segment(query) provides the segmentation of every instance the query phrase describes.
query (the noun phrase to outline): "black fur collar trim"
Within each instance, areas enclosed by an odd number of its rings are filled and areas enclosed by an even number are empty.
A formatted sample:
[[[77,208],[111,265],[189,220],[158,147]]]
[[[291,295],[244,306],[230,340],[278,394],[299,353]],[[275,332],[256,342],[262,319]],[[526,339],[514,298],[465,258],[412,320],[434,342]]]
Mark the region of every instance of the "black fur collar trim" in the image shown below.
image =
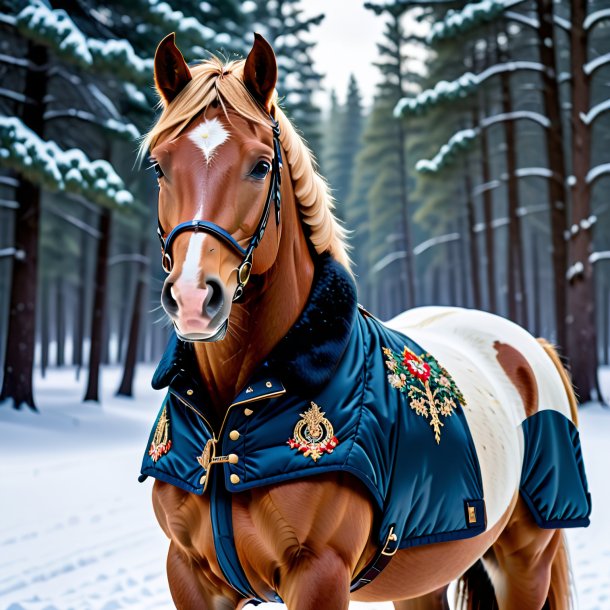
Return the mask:
[[[352,277],[344,267],[327,254],[317,259],[312,287],[307,304],[295,324],[273,350],[266,363],[281,379],[287,389],[302,395],[314,394],[321,390],[330,380],[348,343],[357,310],[356,288]],[[181,368],[194,374],[197,369],[193,355],[192,344],[181,341],[172,330],[168,345],[153,377],[152,384],[155,389],[166,387]]]
[[[356,286],[349,272],[328,254],[318,259],[309,299],[301,315],[287,334],[273,350],[268,360],[272,370],[277,371],[284,384],[289,390],[304,394],[317,393],[329,382],[348,343],[357,310]]]

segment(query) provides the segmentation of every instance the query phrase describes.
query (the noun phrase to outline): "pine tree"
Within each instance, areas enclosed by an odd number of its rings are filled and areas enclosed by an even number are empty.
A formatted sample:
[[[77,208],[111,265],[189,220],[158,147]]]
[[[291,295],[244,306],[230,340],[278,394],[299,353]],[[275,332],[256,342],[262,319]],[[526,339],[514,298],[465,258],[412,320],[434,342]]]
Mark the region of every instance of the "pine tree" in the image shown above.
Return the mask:
[[[323,171],[332,189],[337,205],[337,214],[345,220],[345,209],[355,169],[355,158],[360,146],[363,126],[363,114],[361,96],[355,77],[351,75],[349,81],[345,105],[339,105],[333,92],[331,99],[331,109],[327,128],[325,136],[326,152],[323,159]]]
[[[182,0],[169,3],[158,0],[137,0],[133,3],[111,2],[103,6],[88,0],[53,0],[50,5],[37,0],[5,0],[0,3],[2,33],[10,38],[16,57],[1,60],[8,68],[0,101],[0,166],[16,174],[15,236],[9,241],[14,251],[9,327],[1,399],[11,399],[17,408],[24,403],[34,407],[32,384],[36,311],[36,293],[39,271],[37,261],[40,205],[46,205],[45,193],[56,193],[65,201],[80,205],[101,219],[92,326],[89,380],[86,399],[98,400],[98,373],[108,288],[103,281],[107,274],[111,226],[124,215],[151,216],[137,200],[143,189],[132,173],[134,141],[152,121],[155,99],[151,93],[153,56],[157,43],[171,29],[177,30],[189,59],[200,59],[208,49],[243,50],[243,37],[238,24],[246,23],[240,0],[213,0],[204,4]],[[64,320],[66,285],[63,278],[54,280],[59,289],[49,292],[57,297],[57,320]],[[81,283],[79,303],[83,307],[86,285]],[[24,62],[19,56],[28,48],[32,61]],[[44,277],[48,277],[49,263],[43,256]],[[69,266],[68,248],[62,255],[63,264]],[[64,335],[62,330],[59,337],[60,360]],[[84,223],[92,233],[98,230],[92,223]],[[84,318],[79,315],[80,341]],[[146,223],[138,222],[138,231],[145,230]],[[130,177],[128,187],[122,176]]]
[[[374,271],[385,256],[395,257],[388,249],[394,251],[400,246],[401,256],[393,258],[401,267],[401,273],[393,273],[394,281],[390,286],[400,285],[402,291],[395,304],[397,311],[416,305],[416,280],[412,241],[412,210],[408,193],[410,188],[407,156],[406,127],[404,123],[394,119],[393,110],[395,105],[418,80],[409,71],[409,46],[415,40],[405,32],[402,20],[406,10],[400,1],[379,5],[366,2],[365,6],[376,14],[387,18],[383,42],[377,45],[381,57],[377,65],[381,71],[383,79],[379,86],[371,116],[364,137],[365,146],[375,150],[375,154],[371,159],[376,168],[374,180],[367,195],[369,202],[369,219],[371,223],[369,237],[370,269]],[[400,239],[396,240],[396,232],[400,233]]]

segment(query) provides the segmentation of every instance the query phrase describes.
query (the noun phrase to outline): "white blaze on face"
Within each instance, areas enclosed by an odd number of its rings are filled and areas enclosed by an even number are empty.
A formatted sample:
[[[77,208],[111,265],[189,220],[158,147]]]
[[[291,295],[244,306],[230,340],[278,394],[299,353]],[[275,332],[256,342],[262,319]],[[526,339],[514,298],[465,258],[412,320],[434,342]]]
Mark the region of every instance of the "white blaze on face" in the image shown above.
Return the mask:
[[[181,273],[181,281],[192,283],[196,285],[198,282],[200,271],[200,264],[203,241],[205,238],[205,233],[193,233],[190,238],[188,247]]]
[[[206,159],[207,164],[209,164],[214,154],[215,150],[229,138],[229,133],[216,117],[210,120],[206,119],[203,123],[193,130],[189,136],[190,138],[204,154]]]

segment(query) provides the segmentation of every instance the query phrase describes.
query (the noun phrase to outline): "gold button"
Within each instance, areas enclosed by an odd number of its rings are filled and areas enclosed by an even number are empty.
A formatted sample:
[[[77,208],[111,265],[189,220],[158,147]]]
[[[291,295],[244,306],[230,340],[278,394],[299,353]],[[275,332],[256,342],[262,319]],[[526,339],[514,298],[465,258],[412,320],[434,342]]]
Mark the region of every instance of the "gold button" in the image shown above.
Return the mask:
[[[244,409],[244,410],[244,415],[249,416],[254,412],[251,409],[247,408]]]
[[[229,434],[230,439],[233,441],[237,441],[240,437],[240,433],[236,430],[232,430]]]
[[[233,464],[237,464],[239,459],[237,454],[229,454],[228,459],[229,463]]]
[[[206,479],[206,475],[205,475],[200,478],[200,483],[201,485],[205,485]]]
[[[188,397],[189,396],[193,395],[194,391],[192,389],[188,389],[186,393],[187,393]]]
[[[266,387],[269,388],[271,388],[273,384],[271,383],[273,382],[267,381],[266,383]]]
[[[230,482],[233,484],[238,484],[240,481],[240,477],[236,474],[231,474],[230,477]]]

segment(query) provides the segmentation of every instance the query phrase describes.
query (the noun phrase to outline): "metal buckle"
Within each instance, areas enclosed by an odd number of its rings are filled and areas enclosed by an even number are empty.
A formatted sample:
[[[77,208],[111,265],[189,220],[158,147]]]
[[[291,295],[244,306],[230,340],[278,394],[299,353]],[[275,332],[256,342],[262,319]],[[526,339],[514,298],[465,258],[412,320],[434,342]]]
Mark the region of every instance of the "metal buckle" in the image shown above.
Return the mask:
[[[162,267],[164,271],[168,274],[171,273],[173,267],[173,263],[171,257],[168,252],[164,252],[163,256],[162,257]]]
[[[250,275],[252,267],[252,263],[248,260],[247,260],[242,263],[238,269],[238,280],[241,286],[245,286],[249,280]]]
[[[393,550],[388,551],[387,549],[391,542],[397,542],[397,537],[394,531],[394,526],[391,526],[385,543],[383,548],[380,554],[387,556],[393,556],[398,550],[398,543]]]

